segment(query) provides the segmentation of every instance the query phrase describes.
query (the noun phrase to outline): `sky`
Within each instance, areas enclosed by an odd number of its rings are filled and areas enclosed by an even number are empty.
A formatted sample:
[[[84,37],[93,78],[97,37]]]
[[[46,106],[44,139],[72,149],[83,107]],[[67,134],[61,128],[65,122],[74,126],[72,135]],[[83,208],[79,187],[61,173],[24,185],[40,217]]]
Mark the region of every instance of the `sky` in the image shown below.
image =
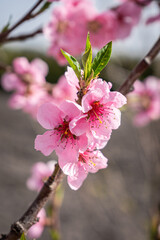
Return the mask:
[[[140,57],[145,55],[157,39],[160,34],[160,22],[159,22],[145,26],[145,20],[149,17],[154,15],[159,12],[154,1],[150,6],[143,11],[141,22],[138,26],[134,28],[130,36],[124,40],[120,40],[113,43],[113,55],[121,55],[119,54],[127,55],[135,57]],[[23,16],[23,14],[29,10],[36,2],[36,0],[0,0],[0,30],[7,23],[9,18],[11,17],[13,23]],[[9,47],[14,48],[30,49],[37,50],[41,52],[46,52],[49,45],[49,43],[42,34],[32,39],[28,40],[24,42],[9,43],[5,45],[5,48]],[[31,32],[43,25],[44,25],[49,21],[51,14],[53,7],[54,9],[55,2],[47,11],[36,18],[27,22],[14,31],[14,34],[24,33]],[[95,2],[100,11],[105,8],[106,9],[118,3],[118,1],[102,0],[91,0]]]

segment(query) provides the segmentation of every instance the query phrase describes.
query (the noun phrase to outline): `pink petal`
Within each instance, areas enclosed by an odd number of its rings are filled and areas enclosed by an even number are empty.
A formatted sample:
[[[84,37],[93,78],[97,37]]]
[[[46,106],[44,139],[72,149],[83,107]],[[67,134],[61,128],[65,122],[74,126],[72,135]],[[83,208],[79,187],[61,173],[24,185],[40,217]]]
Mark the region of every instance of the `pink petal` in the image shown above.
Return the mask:
[[[48,72],[48,65],[42,60],[38,58],[37,58],[33,60],[32,59],[31,65],[35,68],[44,76],[46,76]]]
[[[88,93],[83,96],[82,101],[82,111],[85,113],[92,109],[92,108],[91,104],[95,102],[96,101],[100,101],[102,98],[103,97],[103,93],[101,89],[99,88],[97,89],[88,91]]]
[[[68,148],[61,151],[56,152],[58,156],[58,161],[61,168],[64,173],[68,175],[72,170],[71,170],[72,164],[78,162],[78,151],[74,148],[72,148],[69,144]]]
[[[107,165],[108,159],[101,153],[103,152],[96,150],[98,151],[94,151],[89,154],[91,155],[89,155],[92,160],[91,163],[90,162],[88,169],[87,167],[88,172],[95,173],[100,169],[103,169],[107,167]]]
[[[27,234],[27,236],[31,239],[39,238],[41,235],[44,229],[44,226],[46,215],[44,208],[42,208],[38,214],[37,217],[39,218],[39,222],[38,222],[30,228]]]
[[[68,176],[68,183],[71,189],[76,190],[80,188],[83,182],[86,178],[88,173],[86,172],[82,166],[79,166],[79,168],[77,172],[77,175],[75,176]]]
[[[43,104],[39,107],[37,117],[38,122],[45,128],[48,129],[52,129],[56,126],[62,123],[62,119],[61,117],[62,113],[60,109],[55,105],[51,103],[47,103]]]
[[[79,86],[78,82],[79,84],[79,81],[75,73],[71,67],[67,67],[67,72],[65,72],[65,76],[67,80],[70,85],[78,88]]]
[[[111,92],[109,93],[109,97],[104,99],[103,103],[104,101],[105,103],[105,101],[109,103],[115,107],[120,108],[127,103],[127,101],[126,97],[119,92],[114,91],[116,92]]]
[[[103,124],[99,124],[99,122],[97,126],[95,122],[95,125],[92,129],[91,127],[91,131],[94,137],[101,140],[106,141],[108,141],[110,138],[112,130],[110,126],[111,125],[106,126]]]
[[[69,124],[70,131],[77,136],[79,136],[83,134],[89,130],[89,125],[86,119],[87,115],[88,114],[84,114],[78,117],[73,119]]]
[[[57,145],[57,141],[56,137],[57,137],[54,133],[53,131],[48,131],[46,132],[42,135],[37,135],[36,139],[35,140],[35,149],[40,151],[46,156],[50,155]]]
[[[14,59],[13,64],[14,71],[19,74],[24,74],[29,71],[30,67],[30,65],[27,59],[28,58],[23,57],[19,57],[19,58]]]
[[[85,151],[87,149],[88,145],[88,139],[86,135],[87,134],[84,134],[80,136],[79,137],[78,143],[79,147],[80,152],[81,151]]]
[[[120,126],[121,122],[121,113],[119,109],[115,108],[113,108],[112,112],[108,117],[107,119],[108,123],[112,129],[116,129]]]
[[[136,127],[141,127],[146,125],[151,121],[148,115],[149,114],[144,113],[146,112],[142,112],[138,114],[137,114],[134,119],[133,122]]]
[[[2,76],[1,83],[3,88],[7,91],[16,90],[21,89],[21,85],[22,85],[21,81],[18,76],[14,73],[6,73]],[[24,84],[23,87],[24,89]]]
[[[82,110],[81,106],[74,102],[69,100],[67,100],[63,102],[59,107],[64,113],[66,117],[67,115],[70,121],[71,120],[76,117],[80,115],[81,113],[81,108]]]

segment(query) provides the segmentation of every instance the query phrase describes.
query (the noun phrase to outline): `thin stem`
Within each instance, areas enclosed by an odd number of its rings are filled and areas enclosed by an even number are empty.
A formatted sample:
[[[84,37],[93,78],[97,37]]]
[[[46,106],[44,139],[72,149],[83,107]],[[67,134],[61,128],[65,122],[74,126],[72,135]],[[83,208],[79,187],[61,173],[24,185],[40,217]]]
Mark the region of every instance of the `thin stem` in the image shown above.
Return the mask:
[[[41,28],[33,32],[28,34],[24,34],[17,36],[8,38],[4,40],[5,42],[6,44],[6,42],[17,41],[22,41],[35,36],[42,33],[42,29]]]
[[[0,62],[0,70],[3,70],[7,72],[11,72],[12,71],[12,67],[8,65],[4,65],[6,64]]]
[[[3,42],[10,33],[20,25],[24,22],[32,18],[33,18],[34,14],[32,17],[32,12],[40,5],[43,0],[38,0],[38,2],[31,8],[32,9],[28,11],[30,12],[28,12],[19,20],[18,21],[18,22],[13,25],[9,30],[5,32],[0,34],[0,42]]]
[[[63,174],[58,164],[56,164],[55,169],[53,173],[44,184],[41,190],[36,198],[33,202],[28,209],[19,220],[12,225],[10,231],[7,235],[2,235],[2,238],[1,236],[0,240],[18,240],[21,236],[23,232],[26,233],[31,226],[37,222],[37,215],[39,211],[43,208],[51,194],[55,194],[56,189],[60,182],[61,182],[63,178]]]
[[[148,53],[137,65],[131,72],[126,80],[119,89],[118,91],[125,95],[129,92],[133,84],[141,75],[150,65],[155,57],[157,56],[160,50],[160,38],[159,38],[152,48]]]

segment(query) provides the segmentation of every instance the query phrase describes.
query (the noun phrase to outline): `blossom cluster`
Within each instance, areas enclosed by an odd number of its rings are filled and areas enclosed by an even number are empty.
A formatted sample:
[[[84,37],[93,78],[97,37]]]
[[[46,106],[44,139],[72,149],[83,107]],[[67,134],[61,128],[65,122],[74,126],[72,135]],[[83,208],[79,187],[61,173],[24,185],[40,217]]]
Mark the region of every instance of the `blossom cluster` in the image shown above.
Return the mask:
[[[123,39],[127,37],[130,33],[133,27],[139,22],[141,14],[142,6],[137,3],[137,1],[127,1],[118,6],[111,9],[103,12],[99,12],[96,8],[91,0],[63,0],[60,4],[54,7],[51,18],[50,22],[44,27],[44,33],[46,37],[50,42],[50,46],[48,52],[48,54],[52,56],[61,64],[66,64],[66,60],[62,54],[60,50],[61,48],[66,51],[69,51],[72,55],[76,56],[80,55],[83,50],[83,46],[85,45],[85,39],[88,32],[90,32],[91,42],[93,47],[99,49],[104,46],[107,42],[119,39]]]
[[[160,79],[157,78],[153,76],[149,76],[142,82],[138,80],[134,83],[134,91],[128,94],[127,99],[128,97],[128,107],[134,112],[135,116],[133,120],[133,123],[137,126],[144,126],[150,122],[150,121],[160,119]]]
[[[1,84],[4,90],[13,92],[9,100],[9,106],[14,109],[21,109],[25,112],[29,114],[34,118],[36,118],[38,109],[40,105],[46,102],[53,102],[58,106],[64,99],[68,99],[73,100],[76,98],[76,90],[70,86],[67,82],[66,77],[62,75],[59,79],[56,85],[51,84],[46,81],[46,76],[48,72],[48,67],[46,63],[42,60],[37,58],[30,62],[24,57],[18,57],[13,60],[12,67],[9,68],[7,72],[3,75],[1,80]]]
[[[106,82],[99,78],[96,78],[91,80],[89,85],[85,89],[85,93],[81,100],[81,105],[74,101],[65,100],[58,106],[53,103],[46,103],[40,106],[37,116],[38,121],[47,131],[42,135],[36,136],[35,145],[36,150],[40,150],[43,154],[47,156],[51,154],[54,149],[58,157],[58,162],[62,170],[68,177],[68,182],[71,188],[75,190],[80,187],[89,172],[95,173],[100,169],[107,167],[107,159],[100,151],[107,143],[110,138],[113,129],[117,129],[120,124],[120,109],[126,102],[126,98],[118,92],[110,91],[112,84]],[[66,77],[69,84],[78,89],[79,80],[72,68],[69,67],[66,73]]]

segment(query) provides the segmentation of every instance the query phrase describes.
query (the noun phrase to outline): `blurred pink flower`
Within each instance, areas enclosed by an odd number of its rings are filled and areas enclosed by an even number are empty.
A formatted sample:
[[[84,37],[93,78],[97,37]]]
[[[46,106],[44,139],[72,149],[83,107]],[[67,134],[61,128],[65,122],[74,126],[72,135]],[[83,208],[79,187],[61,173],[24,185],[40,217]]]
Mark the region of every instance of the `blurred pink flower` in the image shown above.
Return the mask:
[[[7,91],[9,91],[13,90],[17,92],[18,93],[24,94],[29,84],[37,84],[41,86],[45,83],[45,76],[47,75],[48,71],[48,67],[46,63],[40,59],[34,59],[30,64],[27,59],[28,58],[22,57],[18,57],[20,58],[15,58],[13,61],[13,72],[9,72],[4,74],[2,77],[2,87]]]
[[[45,89],[37,85],[30,85],[25,94],[15,93],[10,97],[9,102],[9,106],[14,109],[21,109],[25,112],[29,114],[34,118],[36,118],[38,107],[42,104],[49,101],[54,101],[54,99],[52,99],[51,95],[49,95]]]
[[[132,1],[128,1],[122,4],[113,11],[115,12],[117,19],[117,24],[115,24],[115,38],[118,39],[123,39],[127,37],[130,33],[133,27],[139,22],[141,14],[142,8]]]
[[[92,46],[99,48],[106,44],[109,40],[110,41],[114,39],[115,30],[114,32],[115,22],[116,18],[112,11],[105,12],[101,14],[97,10],[94,6],[92,1],[86,0],[73,0],[67,1],[63,0],[61,5],[55,7],[52,14],[52,18],[48,25],[44,27],[44,33],[46,37],[50,40],[51,44],[48,53],[54,57],[58,60],[58,62],[63,65],[67,62],[61,53],[60,48],[68,52],[75,56],[80,55],[82,52],[85,44],[86,38],[88,31],[90,32]]]
[[[55,103],[59,104],[63,102],[62,101],[66,100],[70,100],[75,101],[76,98],[77,100],[77,89],[69,84],[65,76],[64,75],[60,77],[57,83],[53,88],[52,93],[53,98],[55,99]]]
[[[39,219],[39,221],[31,227],[27,233],[27,237],[29,237],[31,239],[36,239],[40,237],[41,236],[44,229],[45,224],[46,214],[44,208],[42,208],[38,214],[37,216]]]
[[[128,106],[135,112],[134,123],[137,126],[143,126],[149,123],[150,121],[155,120],[160,118],[160,79],[157,78],[153,76],[149,76],[151,77],[146,78],[144,82],[141,82],[137,80],[134,85],[134,91],[128,94],[127,99],[128,97]]]
[[[31,175],[29,179],[28,177],[27,184],[26,182],[28,188],[31,190],[39,191],[42,187],[44,183],[53,172],[55,167],[56,161],[53,160],[46,163],[40,162],[35,163],[32,168],[31,171]]]

